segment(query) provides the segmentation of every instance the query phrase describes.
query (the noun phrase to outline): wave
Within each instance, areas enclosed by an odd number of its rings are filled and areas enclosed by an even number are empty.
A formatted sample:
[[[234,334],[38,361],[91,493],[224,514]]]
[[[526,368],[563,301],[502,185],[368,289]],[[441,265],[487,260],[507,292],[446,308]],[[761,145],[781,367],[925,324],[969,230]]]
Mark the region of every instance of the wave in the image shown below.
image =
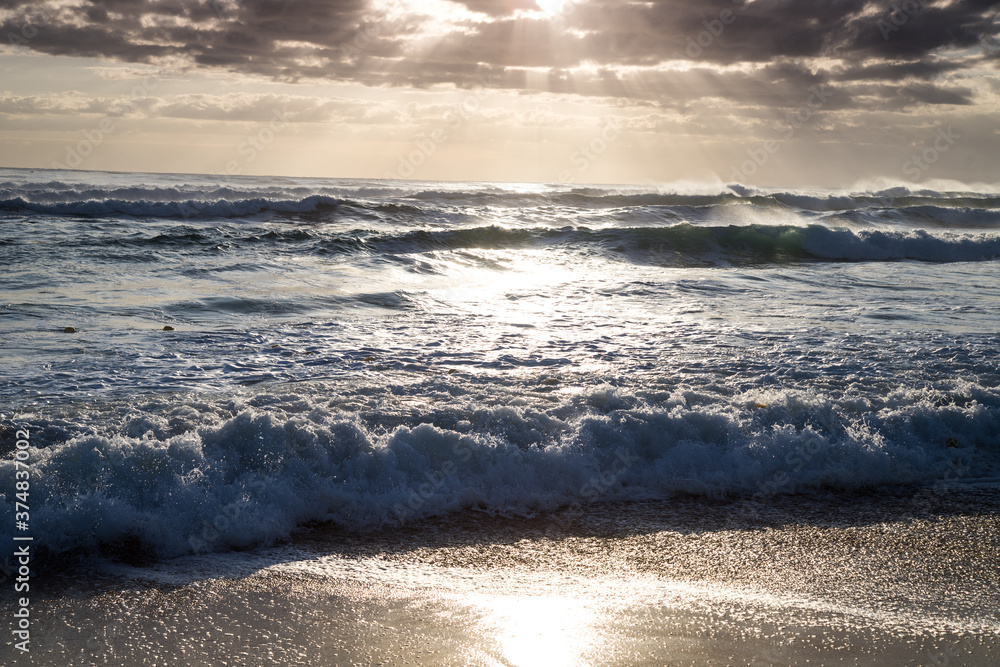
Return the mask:
[[[250,546],[283,538],[307,521],[330,521],[353,530],[366,530],[461,510],[524,515],[591,500],[657,498],[685,495],[743,498],[751,511],[775,495],[818,489],[851,490],[889,484],[940,484],[942,480],[985,478],[998,474],[1000,395],[971,383],[950,390],[900,389],[885,397],[831,397],[805,391],[757,390],[725,398],[680,388],[668,396],[641,396],[608,387],[594,388],[549,407],[521,399],[485,405],[450,402],[422,412],[369,411],[363,414],[331,411],[322,395],[265,395],[220,406],[197,400],[136,409],[111,432],[72,432],[65,420],[29,425],[33,443],[49,445],[30,449],[32,526],[35,543],[54,551],[87,551],[127,542],[159,556]],[[12,440],[0,465],[4,534],[13,530],[15,482]]]
[[[714,191],[688,192],[636,188],[547,186],[528,190],[494,184],[454,184],[450,187],[430,187],[426,184],[379,181],[340,181],[297,183],[283,179],[236,179],[224,185],[210,177],[191,177],[189,181],[158,185],[143,183],[108,186],[64,180],[15,182],[0,182],[0,211],[89,216],[120,215],[136,217],[178,218],[228,218],[266,213],[302,215],[349,204],[359,210],[378,210],[384,206],[410,207],[416,213],[429,209],[467,207],[527,208],[555,207],[578,210],[672,208],[723,209],[748,206],[765,211],[790,211],[804,213],[861,213],[888,210],[913,210],[917,218],[921,217],[920,209],[932,208],[942,214],[950,210],[958,219],[946,221],[963,225],[962,212],[991,212],[995,222],[1000,206],[1000,194],[967,192],[943,192],[922,188],[900,186],[865,192],[781,191],[719,184]]]
[[[613,228],[594,230],[583,228],[548,228],[510,229],[494,226],[442,231],[421,231],[398,235],[372,235],[366,239],[366,247],[384,252],[407,253],[446,249],[478,248],[493,249],[518,248],[543,245],[570,248],[600,246],[607,250],[631,256],[634,260],[667,265],[699,263],[755,263],[795,259],[859,261],[917,260],[935,262],[976,261],[1000,258],[1000,236],[983,234],[976,236],[935,236],[923,230],[908,232],[835,229],[820,225],[803,227],[779,225],[699,226],[684,223],[668,227]]]
[[[1000,196],[929,192],[917,193],[894,191],[858,194],[836,193],[815,194],[792,192],[766,192],[741,188],[737,190],[712,194],[650,193],[607,192],[588,190],[577,190],[552,196],[554,201],[571,205],[611,207],[620,206],[693,206],[697,207],[724,206],[754,206],[762,208],[816,212],[830,212],[923,206],[935,206],[941,208],[953,208],[957,207],[995,209],[1000,208]]]
[[[443,251],[549,248],[571,253],[597,252],[636,263],[666,266],[750,265],[794,261],[897,261],[956,262],[989,261],[1000,257],[1000,235],[982,233],[977,235],[933,234],[925,230],[905,231],[833,228],[816,224],[803,227],[784,225],[703,226],[684,223],[665,227],[615,227],[599,229],[580,227],[548,227],[510,228],[493,225],[453,229],[423,229],[398,233],[359,229],[343,232],[296,228],[246,231],[239,234],[228,228],[180,226],[153,236],[94,240],[72,239],[74,245],[98,244],[135,247],[198,246],[242,247],[262,244],[295,245],[297,252],[343,255],[364,254],[384,257],[412,255]]]
[[[345,203],[342,199],[316,195],[297,200],[274,200],[263,198],[205,201],[192,199],[181,201],[135,201],[115,199],[73,201],[52,203],[31,202],[19,197],[12,199],[0,200],[0,210],[19,213],[26,212],[54,215],[95,217],[124,216],[144,218],[229,218],[251,216],[266,212],[300,214],[336,209]]]
[[[977,208],[968,206],[959,206],[947,207],[928,205],[844,210],[834,212],[827,220],[861,224],[867,226],[881,226],[885,225],[911,227],[945,229],[960,229],[995,228],[1000,227],[1000,209]]]
[[[926,231],[900,232],[873,230],[848,231],[814,225],[806,228],[796,228],[792,239],[784,240],[784,246],[796,241],[804,254],[810,258],[826,260],[867,261],[913,260],[933,262],[953,262],[993,260],[1000,256],[1000,236],[984,234],[976,236],[935,236]]]

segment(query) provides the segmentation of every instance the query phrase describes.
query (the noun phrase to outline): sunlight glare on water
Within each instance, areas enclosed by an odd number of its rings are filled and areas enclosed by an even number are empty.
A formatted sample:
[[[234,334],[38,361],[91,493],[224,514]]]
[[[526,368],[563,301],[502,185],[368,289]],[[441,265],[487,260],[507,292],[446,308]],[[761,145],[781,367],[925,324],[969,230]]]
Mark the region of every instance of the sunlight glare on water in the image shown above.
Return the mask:
[[[521,667],[570,667],[585,663],[588,655],[601,648],[603,641],[599,628],[600,615],[579,599],[553,596],[487,596],[475,601],[486,613],[484,621],[487,637],[492,633],[509,663]]]

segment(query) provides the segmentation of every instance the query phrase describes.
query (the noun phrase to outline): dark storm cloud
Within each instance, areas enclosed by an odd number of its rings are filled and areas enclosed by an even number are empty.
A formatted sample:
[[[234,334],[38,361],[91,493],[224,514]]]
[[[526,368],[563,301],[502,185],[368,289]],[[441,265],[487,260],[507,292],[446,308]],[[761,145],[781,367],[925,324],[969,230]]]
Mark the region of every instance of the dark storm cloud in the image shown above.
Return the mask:
[[[85,5],[59,10],[50,4],[33,6],[6,20],[0,27],[5,32],[18,31],[28,19],[38,28],[26,45],[31,49],[55,55],[110,58],[123,61],[147,63],[172,57],[204,65],[272,76],[293,76],[306,73],[296,71],[296,60],[303,55],[334,55],[332,74],[337,75],[337,66],[343,59],[342,47],[350,43],[369,17],[366,0],[327,0],[323,2],[296,2],[292,0],[242,0],[235,2],[224,0],[93,0]],[[282,48],[281,42],[301,42],[299,49]]]
[[[669,2],[635,3],[594,3],[573,14],[581,27],[591,31],[592,51],[602,50],[609,58],[637,61],[691,57],[691,43],[703,38],[701,51],[695,58],[722,63],[770,61],[776,58],[831,57],[859,61],[871,57],[919,59],[939,49],[972,47],[998,30],[993,20],[1000,2],[967,1],[950,4],[925,0],[897,0],[891,3],[853,0],[808,3],[797,0],[757,0],[751,3],[735,3],[728,0],[682,0]]]
[[[865,98],[888,108],[912,105],[961,105],[972,103],[973,91],[943,82],[946,77],[996,57],[1000,40],[1000,2],[899,0],[893,3],[864,0],[834,0],[812,3],[787,0],[756,0],[750,3],[715,0],[628,1],[576,0],[554,18],[517,10],[538,9],[534,0],[465,0],[456,4],[490,18],[438,25],[436,41],[414,41],[422,27],[434,25],[437,16],[383,16],[365,0],[94,0],[79,6],[0,0],[11,16],[0,27],[4,34],[21,27],[29,14],[46,16],[26,47],[54,55],[100,57],[129,62],[185,64],[284,79],[321,78],[380,85],[425,87],[441,82],[466,87],[481,85],[486,74],[491,86],[513,88],[540,87],[550,91],[648,100],[671,107],[696,98],[716,96],[748,104],[791,105],[809,85],[828,84],[850,91],[853,81],[885,86],[884,94]],[[679,60],[694,61],[700,76],[681,76],[657,66]],[[530,67],[550,71],[543,79],[525,74]],[[586,62],[587,70],[573,69]]]

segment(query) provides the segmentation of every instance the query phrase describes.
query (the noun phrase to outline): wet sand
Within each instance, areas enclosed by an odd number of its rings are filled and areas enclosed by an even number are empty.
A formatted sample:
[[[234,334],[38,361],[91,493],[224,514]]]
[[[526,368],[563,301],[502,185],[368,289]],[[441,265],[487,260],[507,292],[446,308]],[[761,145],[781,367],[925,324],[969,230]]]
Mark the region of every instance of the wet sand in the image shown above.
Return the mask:
[[[41,594],[32,595],[32,638],[30,660],[6,646],[5,664],[66,665],[545,665],[790,665],[813,664],[890,665],[989,665],[1000,661],[1000,506],[994,486],[969,484],[942,497],[925,498],[902,492],[776,498],[751,512],[739,502],[686,500],[595,505],[524,520],[472,515],[446,518],[372,535],[354,535],[317,525],[288,543],[267,549],[134,565],[100,562],[37,578]]]

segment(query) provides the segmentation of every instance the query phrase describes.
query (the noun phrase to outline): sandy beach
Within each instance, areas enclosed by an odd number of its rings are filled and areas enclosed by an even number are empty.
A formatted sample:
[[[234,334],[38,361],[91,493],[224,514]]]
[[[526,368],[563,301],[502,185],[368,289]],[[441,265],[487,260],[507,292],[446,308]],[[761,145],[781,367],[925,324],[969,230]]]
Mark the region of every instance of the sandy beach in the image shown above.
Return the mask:
[[[315,525],[290,542],[266,549],[129,565],[111,561],[91,562],[86,569],[38,578],[43,593],[34,597],[30,661],[8,649],[7,665],[545,665],[981,665],[994,664],[1000,653],[1000,542],[996,495],[989,486],[972,485],[930,501],[898,491],[851,498],[774,498],[765,511],[750,516],[740,502],[693,500],[600,504],[527,519],[488,517],[431,520],[405,529],[355,536],[325,525]]]

